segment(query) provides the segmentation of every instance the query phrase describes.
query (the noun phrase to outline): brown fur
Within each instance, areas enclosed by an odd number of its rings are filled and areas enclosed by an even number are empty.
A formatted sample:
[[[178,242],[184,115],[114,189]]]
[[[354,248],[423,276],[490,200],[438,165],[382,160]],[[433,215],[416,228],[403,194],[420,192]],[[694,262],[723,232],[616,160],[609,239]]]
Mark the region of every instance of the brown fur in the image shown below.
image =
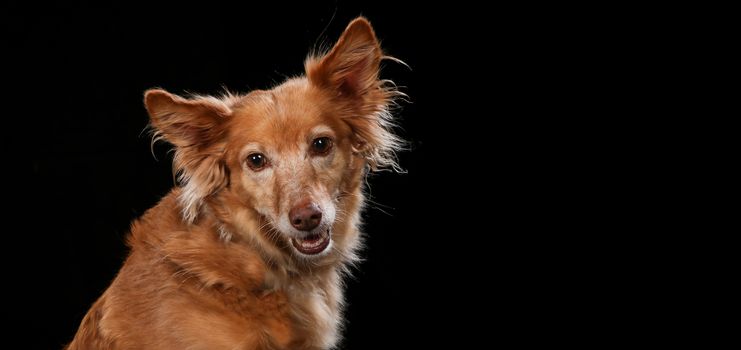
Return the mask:
[[[397,93],[377,78],[382,53],[370,24],[364,18],[353,20],[330,53],[306,60],[307,77],[294,78],[268,91],[254,91],[245,95],[228,95],[220,98],[196,96],[187,99],[161,90],[149,90],[144,97],[156,135],[175,145],[175,165],[182,187],[175,189],[133,224],[129,241],[131,252],[114,281],[88,312],[68,349],[328,349],[338,344],[342,310],[342,276],[360,244],[359,213],[363,205],[362,182],[365,167],[395,166],[394,151],[401,145],[391,132],[388,107]],[[291,207],[308,201],[322,203],[333,245],[325,255],[303,256],[290,245],[292,234],[283,221]],[[313,139],[327,136],[334,142],[330,153],[318,156],[307,151]],[[245,158],[258,151],[269,159],[266,168],[256,171],[247,167]]]

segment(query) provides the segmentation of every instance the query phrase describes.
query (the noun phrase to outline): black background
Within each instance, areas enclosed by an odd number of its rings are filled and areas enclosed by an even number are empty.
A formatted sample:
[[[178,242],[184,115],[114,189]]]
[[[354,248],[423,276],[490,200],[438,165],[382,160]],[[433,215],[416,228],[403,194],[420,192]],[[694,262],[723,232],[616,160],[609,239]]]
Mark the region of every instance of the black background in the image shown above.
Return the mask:
[[[3,263],[9,312],[4,313],[25,348],[58,348],[71,340],[84,313],[114,277],[127,252],[124,242],[130,224],[173,187],[168,144],[155,144],[152,156],[142,95],[147,88],[161,87],[175,93],[219,94],[223,87],[240,92],[273,86],[288,77],[302,74],[304,56],[319,44],[331,45],[351,19],[361,14],[370,19],[387,53],[405,61],[412,69],[387,61],[381,76],[394,80],[411,99],[398,114],[401,135],[410,142],[411,151],[399,155],[407,174],[381,173],[370,177],[372,203],[365,214],[368,237],[363,263],[348,282],[346,331],[342,348],[423,348],[451,341],[462,347],[473,338],[511,337],[531,326],[535,305],[553,307],[541,288],[559,289],[548,276],[549,266],[531,271],[535,255],[555,241],[541,236],[539,230],[556,218],[532,213],[554,203],[547,191],[560,192],[552,162],[559,157],[551,147],[531,152],[557,122],[539,114],[558,100],[532,97],[551,86],[564,70],[554,65],[567,42],[531,19],[550,11],[542,8],[517,9],[438,5],[401,6],[398,2],[289,4],[221,3],[212,1],[189,5],[182,2],[156,6],[150,4],[96,5],[76,2],[42,6],[8,2],[2,12],[6,88],[3,122],[3,145],[13,169],[5,199],[9,205]],[[562,30],[570,24],[548,21]]]

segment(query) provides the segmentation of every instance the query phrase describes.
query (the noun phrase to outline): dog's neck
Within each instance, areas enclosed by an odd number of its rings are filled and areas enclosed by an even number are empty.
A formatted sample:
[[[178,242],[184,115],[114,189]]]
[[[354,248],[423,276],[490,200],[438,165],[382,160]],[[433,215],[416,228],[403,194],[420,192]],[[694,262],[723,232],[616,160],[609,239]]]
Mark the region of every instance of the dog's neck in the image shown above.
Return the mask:
[[[232,231],[238,228],[233,223],[219,218],[214,210],[204,211],[195,223],[188,224],[181,220],[179,224],[159,242],[158,255],[174,266],[174,276],[179,275],[200,290],[208,289],[217,293],[221,290],[233,290],[238,294],[247,293],[269,298],[274,295],[286,298],[296,327],[303,329],[302,334],[314,334],[310,342],[328,348],[338,341],[343,303],[342,276],[359,241],[357,227],[359,214],[355,214],[334,227],[342,234],[340,245],[353,251],[347,254],[339,254],[315,266],[301,265],[285,257],[279,260],[269,255],[259,243],[250,239],[244,233]],[[360,196],[354,196],[353,204],[359,204]],[[229,230],[225,235],[224,230]]]

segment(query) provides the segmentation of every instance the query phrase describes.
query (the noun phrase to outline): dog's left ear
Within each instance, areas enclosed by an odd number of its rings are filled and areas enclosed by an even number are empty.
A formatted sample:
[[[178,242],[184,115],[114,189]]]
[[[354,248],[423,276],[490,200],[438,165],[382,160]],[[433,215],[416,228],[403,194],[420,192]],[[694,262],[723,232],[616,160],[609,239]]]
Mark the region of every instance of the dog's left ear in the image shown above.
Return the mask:
[[[340,117],[353,130],[353,145],[355,154],[362,156],[373,169],[389,167],[399,170],[396,160],[395,151],[402,148],[403,142],[391,132],[393,124],[389,110],[395,98],[403,95],[393,85],[389,85],[379,79],[380,63],[384,56],[373,29],[365,18],[359,17],[350,23],[330,52],[321,57],[309,56],[305,63],[306,74],[311,84],[327,91],[344,112]]]
[[[360,97],[377,88],[379,69],[382,53],[379,43],[369,22],[364,18],[360,17],[352,21],[345,30],[331,51],[321,59],[309,58],[306,63],[306,72],[309,79],[314,85],[332,89],[338,94],[351,97]]]

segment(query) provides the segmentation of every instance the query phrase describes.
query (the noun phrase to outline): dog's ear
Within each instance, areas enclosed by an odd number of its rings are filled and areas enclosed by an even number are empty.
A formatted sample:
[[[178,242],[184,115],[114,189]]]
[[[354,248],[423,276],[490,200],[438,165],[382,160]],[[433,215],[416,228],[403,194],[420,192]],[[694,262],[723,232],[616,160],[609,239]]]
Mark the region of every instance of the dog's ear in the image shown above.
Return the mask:
[[[155,139],[164,139],[175,145],[174,167],[183,188],[180,197],[184,218],[189,222],[195,221],[204,198],[215,193],[228,184],[228,170],[224,158],[224,137],[226,130],[226,123],[232,112],[229,106],[217,98],[200,96],[188,99],[172,94],[160,89],[152,89],[145,92],[145,105],[150,116],[151,124],[154,129]]]
[[[210,97],[199,97],[189,100],[160,89],[152,89],[145,92],[145,105],[150,117],[152,125],[161,136],[169,142],[178,147],[193,147],[200,148],[207,147],[218,140],[223,132],[223,124],[231,113],[231,109],[218,99]]]
[[[379,67],[382,56],[380,45],[370,24],[365,18],[360,17],[350,23],[330,52],[320,59],[309,58],[305,65],[308,78],[315,85],[333,89],[338,94],[353,97],[363,96],[378,87],[378,79]]]
[[[306,74],[311,84],[327,91],[342,111],[340,117],[349,125],[353,132],[353,145],[355,153],[363,157],[373,169],[389,167],[399,170],[396,161],[395,151],[402,148],[403,143],[392,131],[393,124],[389,110],[396,97],[403,96],[392,84],[379,80],[380,62],[384,58],[380,45],[370,24],[365,18],[360,17],[350,23],[332,49],[322,57],[309,56],[305,63]]]

